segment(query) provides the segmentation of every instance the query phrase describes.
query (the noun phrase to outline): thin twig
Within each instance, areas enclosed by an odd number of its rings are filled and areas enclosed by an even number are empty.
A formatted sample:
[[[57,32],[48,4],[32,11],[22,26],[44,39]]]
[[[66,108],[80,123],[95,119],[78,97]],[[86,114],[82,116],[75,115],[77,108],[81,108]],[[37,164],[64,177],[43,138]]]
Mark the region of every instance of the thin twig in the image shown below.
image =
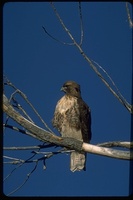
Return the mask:
[[[127,15],[129,23],[129,25],[132,29],[133,26],[133,23],[131,19],[130,13],[128,5],[128,2],[126,2],[126,7]]]
[[[14,126],[6,124],[3,124],[4,127],[9,128],[15,131],[18,131],[22,133],[27,135],[27,134],[35,138],[36,138],[33,134],[26,130],[24,130]]]
[[[65,148],[63,148],[57,151],[55,151],[51,152],[53,151],[47,152],[34,151],[30,152],[34,154],[34,155],[28,159],[27,160],[23,160],[19,158],[20,159],[16,158],[7,156],[4,156],[2,157],[10,160],[14,160],[12,161],[5,161],[4,164],[24,164],[36,162],[40,161],[44,159],[47,159],[54,155],[56,155],[62,153],[69,153],[74,151],[76,150],[69,150]],[[36,155],[38,154],[42,154],[44,156],[42,157],[37,159],[31,160],[31,158],[32,158]]]
[[[34,122],[26,112],[22,107],[17,101],[14,97],[12,97],[12,101],[17,105],[13,105],[13,107],[15,107],[19,109],[24,115],[25,117],[26,115],[27,119],[29,119],[33,124]]]
[[[38,146],[26,146],[28,147],[22,146],[24,147],[3,147],[3,150],[27,150],[40,149],[42,147]]]
[[[27,164],[37,162],[44,159],[44,157],[40,157],[42,158],[30,160],[28,161],[22,160],[20,159],[19,161],[19,159],[15,161],[5,161],[2,163],[7,164],[11,164],[15,165],[22,164]]]
[[[3,156],[3,158],[11,160],[14,160],[10,162],[5,162],[4,160],[4,163],[15,164],[22,163],[26,163],[26,161],[19,158],[16,158],[8,156]]]
[[[111,77],[109,75],[103,67],[98,64],[98,63],[93,60],[91,61],[93,62],[105,73],[111,82],[112,84],[115,88],[118,93],[118,94],[121,98],[124,104],[130,106],[130,105],[123,96],[120,92],[118,88]]]
[[[76,150],[69,150],[65,148],[61,149],[57,151],[55,151],[51,152],[53,151],[49,152],[41,152],[33,151],[33,153],[38,154],[42,154],[46,156],[50,154],[57,155],[55,154],[65,153],[69,153],[74,151]]]
[[[81,37],[80,35],[80,41],[79,46],[82,46],[83,40],[83,33],[84,35],[83,28],[83,22],[82,15],[81,2],[79,2],[78,5],[79,12],[80,22],[80,33]],[[58,42],[64,45],[74,45],[74,43],[67,43],[60,40],[54,37],[48,32],[44,26],[42,26],[42,27],[44,31],[49,37]]]
[[[45,144],[43,145],[34,146],[30,146],[16,147],[3,147],[3,150],[31,150],[38,149],[49,148],[55,146],[54,144]]]
[[[55,13],[55,14],[59,20],[63,28],[67,33],[72,40],[75,45],[75,41],[70,32],[66,27],[64,24],[64,23],[57,11],[53,3],[54,2],[50,2],[51,5]]]
[[[29,157],[31,158],[29,158],[25,160],[20,159],[7,156],[3,156],[3,159],[5,157],[7,159],[14,160],[16,161],[6,162],[4,163],[9,164],[17,164],[18,166],[13,169],[10,173],[11,174],[8,174],[4,180],[4,181],[10,177],[13,173],[14,171],[15,173],[15,170],[22,166],[24,164],[29,162],[32,158],[36,156],[36,154],[33,155]],[[35,161],[36,163],[38,160]],[[31,161],[31,162],[35,162],[33,161]],[[21,161],[23,162],[18,162]]]
[[[22,166],[22,165],[26,163],[36,155],[35,153],[34,155],[30,156],[31,157],[26,160],[25,161],[21,159],[11,157],[7,156],[3,156],[3,158],[9,159],[11,160],[15,160],[16,161],[6,162],[3,163],[12,164],[17,164],[18,166],[13,169],[10,173],[11,174],[8,174],[4,180],[4,181],[10,177],[13,173],[14,171],[15,173],[15,170]]]
[[[14,96],[16,96],[14,95],[18,93],[19,95],[21,91],[17,89],[11,94],[9,101],[10,103],[12,99],[13,103],[17,104],[15,105],[17,106],[12,105],[23,112],[21,113],[24,113],[24,116],[28,117],[26,118],[29,119],[33,124],[34,122],[33,121],[26,112],[26,110],[25,112],[23,108],[22,110],[22,106],[16,101],[18,100],[15,100]]]
[[[16,164],[14,165],[21,163],[23,164],[28,163],[37,162],[38,160],[42,160],[42,158],[33,160],[32,161],[30,156],[30,159],[25,160],[19,159],[21,158],[16,158],[7,156],[3,156],[3,158],[11,160],[14,160],[9,162],[5,161],[2,163],[7,164]],[[34,152],[36,151],[32,152],[33,153],[34,153],[36,154],[31,157],[33,158],[37,153]]]
[[[54,37],[48,32],[44,26],[42,26],[42,27],[44,31],[49,37],[58,42],[64,45],[75,45],[72,43],[67,43],[60,40]]]
[[[81,37],[79,46],[82,46],[83,40],[84,31],[83,30],[83,22],[82,15],[81,2],[79,2],[78,6],[79,4],[79,11],[80,21],[80,25]]]
[[[9,196],[14,193],[18,191],[24,184],[25,186],[25,184],[28,180],[32,174],[36,169],[38,164],[38,162],[36,162],[34,167],[29,174],[28,173],[26,178],[21,185],[14,190],[8,194],[6,195]]]
[[[15,170],[19,168],[19,166],[20,168],[23,163],[21,163],[21,164],[17,166],[4,178],[3,182],[7,180],[13,173],[14,171],[15,173]]]

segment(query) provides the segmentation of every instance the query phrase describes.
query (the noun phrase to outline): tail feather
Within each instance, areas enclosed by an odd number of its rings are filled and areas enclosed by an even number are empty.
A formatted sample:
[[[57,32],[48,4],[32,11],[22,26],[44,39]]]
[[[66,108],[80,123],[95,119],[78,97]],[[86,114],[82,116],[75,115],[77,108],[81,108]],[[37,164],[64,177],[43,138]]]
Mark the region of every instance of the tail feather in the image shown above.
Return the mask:
[[[85,167],[86,163],[86,153],[80,153],[75,151],[71,153],[70,158],[70,170],[73,172],[83,170],[85,170],[86,166]]]

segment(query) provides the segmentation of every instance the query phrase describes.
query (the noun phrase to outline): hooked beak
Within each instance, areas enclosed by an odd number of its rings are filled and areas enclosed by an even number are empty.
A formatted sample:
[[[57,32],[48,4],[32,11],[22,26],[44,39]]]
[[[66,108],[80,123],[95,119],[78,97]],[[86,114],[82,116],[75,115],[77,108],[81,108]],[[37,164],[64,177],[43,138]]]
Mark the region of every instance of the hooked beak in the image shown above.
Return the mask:
[[[66,92],[66,87],[61,87],[60,91],[62,91]]]

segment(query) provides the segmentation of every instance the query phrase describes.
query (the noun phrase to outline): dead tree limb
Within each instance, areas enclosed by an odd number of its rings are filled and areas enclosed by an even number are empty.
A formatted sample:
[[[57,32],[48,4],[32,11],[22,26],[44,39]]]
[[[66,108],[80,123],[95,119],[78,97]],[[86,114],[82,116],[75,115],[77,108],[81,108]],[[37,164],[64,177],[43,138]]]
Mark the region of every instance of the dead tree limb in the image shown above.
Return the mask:
[[[46,142],[54,144],[59,146],[66,147],[69,149],[75,150],[78,151],[83,151],[100,155],[102,155],[110,157],[122,159],[129,160],[133,159],[133,153],[129,151],[115,150],[103,147],[99,147],[95,145],[88,144],[81,141],[77,140],[73,138],[69,138],[59,137],[50,132],[47,131],[43,129],[32,123],[26,119],[12,107],[7,98],[4,94],[3,97],[3,111],[10,117],[23,127],[29,131],[25,133],[43,142]]]
[[[3,97],[3,111],[10,117],[16,121],[16,122],[29,131],[30,132],[26,132],[26,134],[35,138],[43,142],[45,142],[54,143],[55,145],[69,147],[67,148],[78,150],[76,151],[81,151],[82,149],[82,141],[75,140],[71,138],[65,138],[59,137],[50,132],[47,131],[43,129],[32,123],[26,119],[12,107],[7,98],[4,94]]]

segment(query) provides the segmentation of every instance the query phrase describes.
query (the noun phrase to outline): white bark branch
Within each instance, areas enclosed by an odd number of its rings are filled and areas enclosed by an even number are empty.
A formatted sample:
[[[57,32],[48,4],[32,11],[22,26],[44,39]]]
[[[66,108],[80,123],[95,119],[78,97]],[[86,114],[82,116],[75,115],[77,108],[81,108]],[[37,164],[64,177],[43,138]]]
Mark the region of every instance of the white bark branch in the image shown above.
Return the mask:
[[[133,152],[128,151],[116,150],[103,147],[100,147],[93,145],[85,143],[83,143],[82,149],[87,152],[96,154],[110,157],[115,158],[127,160],[129,160],[133,159]]]
[[[121,147],[129,149],[133,149],[133,142],[129,142],[123,141],[125,142],[119,141],[114,141],[110,142],[106,142],[98,144],[95,144],[95,146],[104,147]],[[19,147],[21,146],[13,147],[3,147],[3,150],[32,150],[39,149],[48,148],[52,146],[49,144],[45,145],[47,144],[43,145],[33,146],[23,146]]]
[[[115,141],[111,142],[106,142],[99,144],[97,144],[97,146],[106,147],[120,147],[132,149],[133,147],[133,142],[129,142],[125,141],[124,142],[120,141]]]

